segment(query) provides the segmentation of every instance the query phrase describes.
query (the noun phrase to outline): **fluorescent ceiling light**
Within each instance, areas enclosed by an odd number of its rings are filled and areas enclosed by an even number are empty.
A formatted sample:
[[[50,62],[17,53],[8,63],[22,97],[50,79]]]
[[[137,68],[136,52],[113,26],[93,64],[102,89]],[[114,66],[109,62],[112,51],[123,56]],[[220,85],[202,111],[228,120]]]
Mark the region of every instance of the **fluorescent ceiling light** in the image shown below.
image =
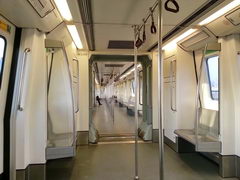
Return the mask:
[[[239,5],[240,5],[240,0],[235,0],[233,1],[224,7],[213,14],[198,24],[202,26],[203,25],[205,25],[213,21],[223,15],[229,11],[233,9]]]
[[[99,84],[99,83],[97,79],[95,77],[95,82],[98,86]]]
[[[131,74],[135,69],[134,66],[133,68],[121,76],[120,79],[122,79],[127,76]],[[138,63],[137,68],[139,68],[143,65],[139,64]]]
[[[125,75],[124,75],[119,78],[122,79],[126,77]]]
[[[67,25],[67,27],[75,44],[78,49],[82,49],[83,47],[81,40],[78,33],[77,29],[75,25]]]
[[[64,19],[68,21],[71,21],[72,20],[72,16],[68,5],[67,0],[54,0],[57,7],[60,13],[63,18]]]
[[[176,46],[177,43],[188,36],[198,30],[194,29],[189,29],[189,30],[185,32],[169,43],[162,48],[163,50],[170,49]]]

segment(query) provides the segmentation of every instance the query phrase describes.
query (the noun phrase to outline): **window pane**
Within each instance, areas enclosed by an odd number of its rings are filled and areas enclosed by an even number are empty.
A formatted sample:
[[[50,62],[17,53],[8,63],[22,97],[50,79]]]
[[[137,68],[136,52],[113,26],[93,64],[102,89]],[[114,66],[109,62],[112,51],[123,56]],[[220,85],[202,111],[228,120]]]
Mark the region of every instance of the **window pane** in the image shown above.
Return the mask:
[[[5,47],[5,43],[4,39],[0,37],[0,76],[2,73],[2,71],[3,59]]]
[[[218,63],[219,57],[217,56],[213,56],[215,57],[208,58],[207,63],[209,73],[209,77],[210,87],[211,95],[212,99],[217,100],[218,100],[219,91],[218,84]]]

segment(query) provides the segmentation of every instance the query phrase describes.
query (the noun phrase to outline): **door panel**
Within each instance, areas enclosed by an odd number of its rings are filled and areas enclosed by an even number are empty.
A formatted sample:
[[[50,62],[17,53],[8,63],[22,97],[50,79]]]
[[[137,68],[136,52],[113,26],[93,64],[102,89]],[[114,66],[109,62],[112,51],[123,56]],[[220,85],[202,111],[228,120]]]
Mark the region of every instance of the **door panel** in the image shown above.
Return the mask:
[[[11,65],[13,49],[15,32],[15,27],[7,21],[2,17],[0,15],[0,25],[1,23],[0,32],[0,175],[3,171],[3,123],[5,108],[7,95],[9,79]]]
[[[164,128],[165,136],[167,137],[174,142],[175,142],[175,137],[174,130],[177,129],[177,123],[176,110],[177,112],[176,103],[176,61],[175,56],[174,56],[164,60],[164,106],[164,116],[165,114],[164,121]]]

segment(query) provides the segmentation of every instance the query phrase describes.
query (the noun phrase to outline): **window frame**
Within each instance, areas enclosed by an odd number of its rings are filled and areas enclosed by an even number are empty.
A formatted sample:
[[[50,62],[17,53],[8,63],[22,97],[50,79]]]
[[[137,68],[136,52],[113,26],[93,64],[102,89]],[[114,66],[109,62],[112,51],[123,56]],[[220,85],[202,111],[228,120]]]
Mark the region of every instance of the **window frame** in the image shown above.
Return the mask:
[[[209,85],[210,95],[211,99],[215,101],[219,101],[219,94],[220,90],[219,92],[220,73],[219,74],[220,69],[219,66],[220,66],[219,62],[220,58],[219,54],[212,54],[214,55],[207,56],[205,61],[206,61],[207,74],[208,78]],[[214,57],[218,57],[218,92],[217,90],[218,94],[218,98],[217,99],[213,97],[213,93],[211,79],[210,75],[209,62],[208,64],[209,59],[213,58]]]
[[[3,74],[5,62],[6,52],[7,46],[7,42],[6,38],[2,35],[0,33],[0,39],[3,39],[4,43],[5,43],[4,46],[3,56],[2,61],[2,65],[0,75],[0,89],[1,91],[2,84]]]

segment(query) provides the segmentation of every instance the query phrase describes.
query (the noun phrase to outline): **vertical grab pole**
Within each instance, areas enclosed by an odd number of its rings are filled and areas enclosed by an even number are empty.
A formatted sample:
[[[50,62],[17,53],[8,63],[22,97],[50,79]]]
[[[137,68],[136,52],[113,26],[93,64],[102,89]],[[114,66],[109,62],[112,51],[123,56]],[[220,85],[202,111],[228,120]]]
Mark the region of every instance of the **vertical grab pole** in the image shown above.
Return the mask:
[[[133,179],[137,180],[139,179],[138,172],[138,84],[137,61],[137,52],[136,41],[137,33],[138,29],[136,25],[134,27],[134,69],[135,67],[134,76],[135,84],[134,82],[135,90],[135,178]]]
[[[159,109],[158,114],[159,132],[159,171],[160,175],[159,176],[160,180],[164,180],[164,141],[163,136],[164,138],[163,129],[163,117],[164,119],[163,110],[163,67],[162,48],[162,0],[158,0],[158,91],[158,107]]]

